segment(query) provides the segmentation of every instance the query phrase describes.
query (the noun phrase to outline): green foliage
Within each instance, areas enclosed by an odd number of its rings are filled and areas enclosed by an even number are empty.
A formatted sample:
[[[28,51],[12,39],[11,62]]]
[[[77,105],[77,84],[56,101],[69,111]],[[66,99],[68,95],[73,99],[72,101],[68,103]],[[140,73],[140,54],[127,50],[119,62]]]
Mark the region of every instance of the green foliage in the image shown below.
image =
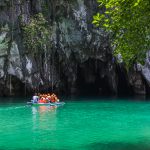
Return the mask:
[[[8,40],[3,39],[6,37],[0,36],[0,49],[1,51],[5,51],[8,47]]]
[[[7,34],[9,31],[8,25],[4,25],[6,26],[1,26],[0,29],[0,34],[1,32],[0,37],[0,51],[1,55],[3,53],[4,54],[8,53],[7,52],[9,41],[9,37],[8,39]]]
[[[23,33],[24,43],[28,50],[30,50],[34,53],[40,52],[38,51],[44,48],[43,47],[43,46],[49,44],[50,28],[48,25],[48,23],[45,19],[41,13],[40,13],[36,15],[30,19],[30,23],[23,26]]]
[[[98,26],[110,33],[112,41],[112,45],[114,48],[114,55],[116,55],[120,53],[122,56],[123,60],[126,64],[128,66],[132,65],[135,61],[138,62],[143,63],[143,61],[146,55],[146,51],[150,49],[150,1],[148,0],[97,0],[98,4],[99,2],[99,7],[101,8],[105,7],[107,9],[102,13],[98,13],[94,16],[93,17],[93,24],[95,24],[98,28]]]

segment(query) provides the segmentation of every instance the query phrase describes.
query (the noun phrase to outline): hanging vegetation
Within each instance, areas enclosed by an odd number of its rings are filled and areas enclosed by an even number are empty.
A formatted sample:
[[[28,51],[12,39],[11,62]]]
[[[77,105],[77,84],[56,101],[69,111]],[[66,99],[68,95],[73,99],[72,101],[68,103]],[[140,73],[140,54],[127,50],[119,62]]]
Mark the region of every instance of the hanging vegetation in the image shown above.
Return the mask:
[[[40,14],[37,14],[31,18],[29,23],[25,25],[23,25],[23,35],[24,43],[26,47],[26,48],[34,53],[40,52],[43,47],[43,46],[48,45],[49,45],[50,41],[48,40],[51,38],[49,38],[51,34],[50,33],[50,28],[48,24],[48,23],[45,18],[44,18],[42,13],[38,13]]]

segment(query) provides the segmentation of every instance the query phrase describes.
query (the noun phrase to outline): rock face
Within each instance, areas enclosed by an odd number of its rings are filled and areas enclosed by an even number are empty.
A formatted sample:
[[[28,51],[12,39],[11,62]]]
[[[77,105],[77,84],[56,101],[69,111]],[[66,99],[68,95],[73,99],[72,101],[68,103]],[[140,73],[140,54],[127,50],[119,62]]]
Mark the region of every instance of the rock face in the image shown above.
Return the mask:
[[[146,86],[140,72],[134,71],[136,72],[127,73],[122,65],[117,65],[112,55],[112,50],[110,46],[108,34],[101,29],[97,29],[91,24],[93,15],[98,11],[98,8],[95,0],[52,0],[12,0],[11,2],[8,0],[1,0],[0,5],[0,95],[22,95],[34,92],[54,91],[61,94],[96,95],[104,95],[131,94],[135,93],[138,94],[146,94]],[[51,47],[46,49],[43,45],[43,51],[38,55],[32,55],[32,51],[27,51],[23,43],[20,16],[23,22],[27,24],[33,15],[39,13],[47,14],[46,18],[51,28],[51,40],[50,38]]]

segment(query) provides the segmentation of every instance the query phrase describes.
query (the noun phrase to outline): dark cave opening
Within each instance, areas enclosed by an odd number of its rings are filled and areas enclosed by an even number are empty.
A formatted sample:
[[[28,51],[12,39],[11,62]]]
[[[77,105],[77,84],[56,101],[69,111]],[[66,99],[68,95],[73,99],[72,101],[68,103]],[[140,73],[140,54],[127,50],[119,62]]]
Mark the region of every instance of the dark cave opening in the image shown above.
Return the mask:
[[[12,89],[12,94],[18,96],[24,96],[29,92],[26,88],[24,83],[19,80],[21,79],[19,79],[15,76],[11,75],[11,79]]]
[[[98,61],[91,59],[90,59],[83,64],[79,66],[78,65],[77,74],[77,87],[78,95],[85,96],[108,96],[112,95],[112,91],[110,86],[109,83],[108,77],[106,75],[102,76],[103,73],[101,69],[102,68],[104,67],[102,63]]]
[[[127,73],[124,67],[122,66],[117,65],[116,67],[116,71],[118,76],[118,81],[117,88],[118,86],[117,92],[118,90],[118,96],[124,96],[122,97],[127,96],[132,96],[134,92],[133,91],[132,87],[130,86],[129,81],[127,74]]]
[[[8,75],[7,79],[5,80],[3,80],[2,84],[0,86],[0,96],[5,96],[3,97],[8,96],[25,96],[30,93],[29,89],[26,88],[25,84],[21,82],[22,81],[15,76],[13,75]]]

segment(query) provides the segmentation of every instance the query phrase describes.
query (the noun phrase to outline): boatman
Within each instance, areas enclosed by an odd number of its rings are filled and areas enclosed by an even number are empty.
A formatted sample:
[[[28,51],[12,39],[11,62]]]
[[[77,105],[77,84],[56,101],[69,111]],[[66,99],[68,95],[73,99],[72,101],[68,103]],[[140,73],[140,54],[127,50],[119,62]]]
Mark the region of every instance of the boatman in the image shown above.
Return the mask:
[[[33,101],[33,103],[37,103],[39,99],[38,95],[36,94],[38,93],[35,93],[32,99]]]

